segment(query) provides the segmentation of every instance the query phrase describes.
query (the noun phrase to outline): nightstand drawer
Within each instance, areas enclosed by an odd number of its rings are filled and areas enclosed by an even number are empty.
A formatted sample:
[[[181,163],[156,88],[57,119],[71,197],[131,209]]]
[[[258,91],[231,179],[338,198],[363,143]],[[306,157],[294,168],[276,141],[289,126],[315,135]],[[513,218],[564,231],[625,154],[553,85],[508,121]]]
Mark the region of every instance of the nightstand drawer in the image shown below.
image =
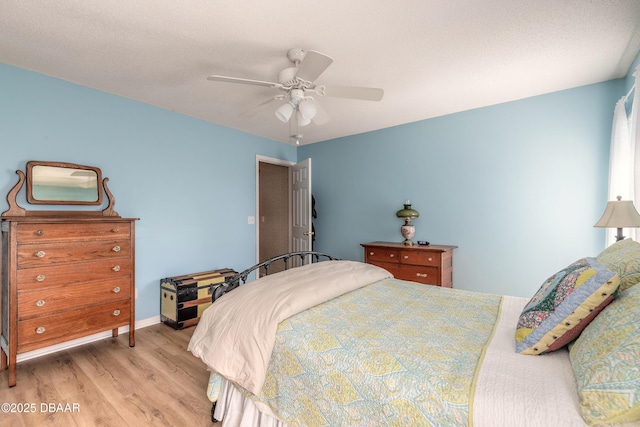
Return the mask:
[[[402,265],[399,270],[399,274],[396,278],[403,280],[413,281],[425,284],[436,285],[440,285],[440,278],[439,269],[436,267],[419,266],[409,265]]]
[[[405,264],[418,265],[433,266],[437,266],[440,264],[441,254],[436,252],[413,251],[405,250],[400,250],[400,263]]]
[[[392,263],[373,261],[369,261],[368,263],[382,268],[386,270],[390,273],[396,278],[399,278],[400,274],[400,265],[397,263]]]
[[[367,262],[371,261],[388,262],[399,262],[399,252],[397,249],[381,248],[366,248],[366,258]]]

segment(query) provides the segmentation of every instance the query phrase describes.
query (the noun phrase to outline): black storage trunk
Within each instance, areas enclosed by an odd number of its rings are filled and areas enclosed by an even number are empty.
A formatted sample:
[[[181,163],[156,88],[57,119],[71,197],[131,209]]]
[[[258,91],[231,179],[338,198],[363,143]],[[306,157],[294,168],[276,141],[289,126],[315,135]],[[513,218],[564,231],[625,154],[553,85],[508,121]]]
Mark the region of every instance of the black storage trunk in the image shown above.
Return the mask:
[[[165,278],[160,280],[160,290],[161,318],[162,322],[176,329],[192,326],[197,324],[204,310],[209,307],[214,289],[219,286],[229,277],[233,276],[237,272],[231,269],[219,269],[186,275]]]

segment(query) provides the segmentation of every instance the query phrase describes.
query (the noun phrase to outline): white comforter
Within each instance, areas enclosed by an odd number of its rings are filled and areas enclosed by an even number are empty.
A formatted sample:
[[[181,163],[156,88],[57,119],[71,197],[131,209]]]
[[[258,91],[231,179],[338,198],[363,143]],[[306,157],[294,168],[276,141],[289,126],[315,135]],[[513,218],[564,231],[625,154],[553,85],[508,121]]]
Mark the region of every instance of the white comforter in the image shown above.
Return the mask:
[[[273,348],[278,323],[306,309],[366,285],[392,276],[388,271],[372,265],[351,261],[327,261],[303,266],[247,283],[220,298],[205,311],[192,336],[188,349],[196,356],[203,360],[210,370],[222,376],[256,395],[260,393],[266,374],[266,370]]]

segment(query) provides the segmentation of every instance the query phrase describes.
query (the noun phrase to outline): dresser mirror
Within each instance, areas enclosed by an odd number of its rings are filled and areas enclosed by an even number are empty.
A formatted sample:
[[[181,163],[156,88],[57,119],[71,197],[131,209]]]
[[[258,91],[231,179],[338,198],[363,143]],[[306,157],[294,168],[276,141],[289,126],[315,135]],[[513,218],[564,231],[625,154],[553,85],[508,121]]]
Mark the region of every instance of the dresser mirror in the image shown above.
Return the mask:
[[[102,205],[101,172],[100,168],[69,163],[55,162],[29,161],[26,168],[27,200],[31,204],[57,204],[80,205]]]
[[[0,215],[2,217],[39,216],[102,216],[119,217],[118,213],[114,210],[115,200],[107,185],[108,178],[103,178],[100,168],[89,166],[63,162],[29,161],[26,166],[26,178],[24,172],[17,170],[18,181],[5,197],[10,208]],[[51,211],[35,210],[27,210],[18,205],[16,196],[23,186],[26,180],[26,199],[29,204],[40,205],[83,205],[94,206],[103,205],[103,193],[107,195],[107,207],[100,211],[80,210],[82,211],[55,210]]]

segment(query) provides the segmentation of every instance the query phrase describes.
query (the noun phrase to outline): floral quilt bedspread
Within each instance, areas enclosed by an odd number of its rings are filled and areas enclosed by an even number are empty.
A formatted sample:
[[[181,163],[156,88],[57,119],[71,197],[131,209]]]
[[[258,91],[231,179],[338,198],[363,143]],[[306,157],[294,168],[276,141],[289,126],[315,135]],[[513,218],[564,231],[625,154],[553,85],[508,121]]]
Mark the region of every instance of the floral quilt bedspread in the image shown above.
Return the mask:
[[[270,406],[277,416],[291,426],[372,426],[376,425],[405,426],[468,426],[474,380],[483,349],[490,338],[498,317],[501,296],[422,285],[393,279],[385,279],[299,313],[280,323],[265,383],[259,396],[249,396]]]

